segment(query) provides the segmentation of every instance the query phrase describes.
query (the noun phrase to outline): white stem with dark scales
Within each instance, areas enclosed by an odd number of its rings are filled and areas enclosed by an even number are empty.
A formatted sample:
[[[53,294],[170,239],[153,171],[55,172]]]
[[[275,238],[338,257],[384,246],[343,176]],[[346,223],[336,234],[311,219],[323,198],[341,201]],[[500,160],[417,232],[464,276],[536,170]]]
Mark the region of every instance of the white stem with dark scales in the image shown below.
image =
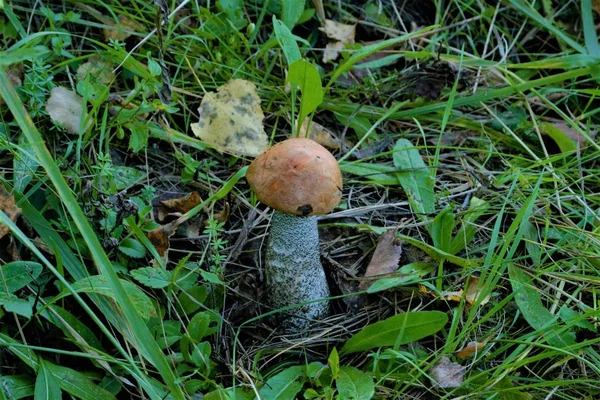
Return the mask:
[[[267,300],[274,309],[328,297],[329,291],[325,274],[320,260],[317,218],[313,216],[303,217],[291,215],[275,211],[272,216],[270,233],[266,257]],[[329,311],[329,302],[325,300],[296,307],[285,315],[282,325],[287,331],[298,331],[309,327],[311,319],[318,319],[326,316]]]

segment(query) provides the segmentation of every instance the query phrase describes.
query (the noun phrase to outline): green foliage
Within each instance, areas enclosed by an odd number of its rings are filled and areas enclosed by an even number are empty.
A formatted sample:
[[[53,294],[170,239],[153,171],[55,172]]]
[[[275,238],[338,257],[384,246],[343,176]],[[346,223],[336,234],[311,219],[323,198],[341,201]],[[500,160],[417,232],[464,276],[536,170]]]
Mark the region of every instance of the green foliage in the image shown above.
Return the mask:
[[[345,343],[341,350],[342,354],[358,352],[367,350],[383,346],[397,346],[403,344],[410,343],[431,335],[442,329],[448,321],[448,317],[445,313],[437,311],[420,311],[418,312],[406,312],[369,325],[353,336]]]
[[[301,124],[308,115],[317,109],[323,100],[324,94],[319,73],[316,67],[304,59],[300,59],[291,63],[288,70],[287,82],[291,83],[293,91],[297,86],[302,93],[298,118],[299,123],[297,129],[300,129]]]

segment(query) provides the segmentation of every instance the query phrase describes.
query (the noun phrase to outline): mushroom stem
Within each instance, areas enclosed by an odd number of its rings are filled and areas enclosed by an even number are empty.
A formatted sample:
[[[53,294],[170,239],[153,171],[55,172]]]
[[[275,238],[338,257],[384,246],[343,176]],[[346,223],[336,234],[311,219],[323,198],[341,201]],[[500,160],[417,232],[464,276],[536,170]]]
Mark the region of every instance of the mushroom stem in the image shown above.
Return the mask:
[[[266,271],[267,292],[270,303],[275,308],[279,308],[329,297],[329,290],[323,267],[320,261],[319,240],[317,218],[313,216],[304,217],[287,214],[278,211],[274,211],[271,222],[271,232],[267,249],[266,260]],[[284,329],[288,331],[297,331],[307,328],[310,324],[310,320],[326,316],[329,311],[329,302],[326,300],[300,306],[289,311],[283,323]]]

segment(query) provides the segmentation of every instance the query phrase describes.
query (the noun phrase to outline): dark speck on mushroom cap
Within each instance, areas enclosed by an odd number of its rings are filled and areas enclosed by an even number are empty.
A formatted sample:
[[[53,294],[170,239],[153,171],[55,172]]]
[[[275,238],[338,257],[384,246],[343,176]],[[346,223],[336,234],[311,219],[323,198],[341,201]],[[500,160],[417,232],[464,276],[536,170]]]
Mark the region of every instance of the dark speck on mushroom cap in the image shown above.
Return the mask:
[[[247,171],[246,178],[259,199],[262,203],[285,213],[303,216],[325,214],[331,211],[341,201],[342,187],[342,175],[337,161],[327,149],[312,140],[303,138],[294,138],[280,142],[257,157],[252,163]]]

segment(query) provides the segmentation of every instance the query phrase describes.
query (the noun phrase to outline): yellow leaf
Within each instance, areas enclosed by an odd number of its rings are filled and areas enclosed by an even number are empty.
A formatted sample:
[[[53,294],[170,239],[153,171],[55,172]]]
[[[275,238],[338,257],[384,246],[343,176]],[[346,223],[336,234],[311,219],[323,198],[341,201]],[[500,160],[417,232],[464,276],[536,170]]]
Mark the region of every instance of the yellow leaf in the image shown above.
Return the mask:
[[[216,93],[212,92],[205,95],[199,108],[200,120],[190,126],[194,134],[208,144],[224,152],[255,157],[267,149],[268,145],[268,138],[264,130],[262,122],[264,115],[260,105],[260,98],[253,83],[245,80],[235,79],[220,87]]]

